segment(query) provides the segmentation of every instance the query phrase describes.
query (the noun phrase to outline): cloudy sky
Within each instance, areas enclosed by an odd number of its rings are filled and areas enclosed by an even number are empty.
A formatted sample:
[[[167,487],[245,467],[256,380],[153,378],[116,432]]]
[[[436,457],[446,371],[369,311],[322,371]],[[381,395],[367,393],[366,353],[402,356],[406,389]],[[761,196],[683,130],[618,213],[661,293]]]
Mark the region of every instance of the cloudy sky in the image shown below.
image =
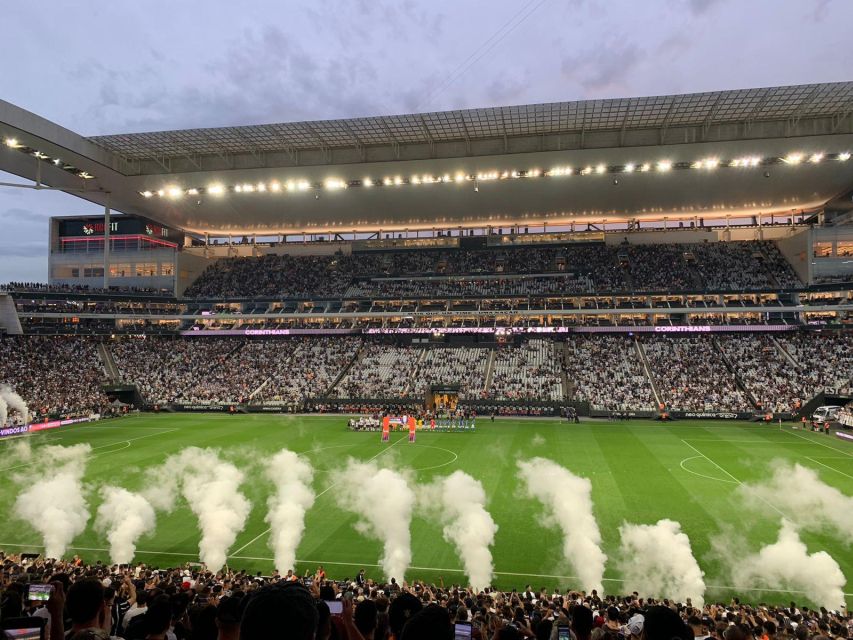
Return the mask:
[[[649,95],[849,80],[853,74],[853,0],[313,0],[201,0],[128,2],[111,0],[3,0],[3,36],[0,40],[0,97],[84,135],[332,118],[568,100]],[[0,223],[7,233],[0,234],[0,280],[47,280],[47,219],[53,215],[100,213],[100,209],[68,195],[0,187]],[[18,180],[0,172],[0,181]]]

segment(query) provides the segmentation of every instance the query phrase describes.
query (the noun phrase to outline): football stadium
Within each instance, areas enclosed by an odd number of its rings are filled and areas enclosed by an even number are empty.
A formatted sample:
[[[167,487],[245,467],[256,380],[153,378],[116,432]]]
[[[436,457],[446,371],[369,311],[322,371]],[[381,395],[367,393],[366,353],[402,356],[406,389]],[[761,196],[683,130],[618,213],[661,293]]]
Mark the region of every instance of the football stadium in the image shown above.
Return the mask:
[[[84,136],[11,103],[0,101],[0,170],[15,177],[4,187],[64,192],[103,208],[101,214],[51,216],[46,282],[7,282],[0,288],[0,395],[2,618],[7,637],[49,637],[63,629],[126,638],[538,638],[767,640],[853,637],[853,312],[853,81],[237,126]]]

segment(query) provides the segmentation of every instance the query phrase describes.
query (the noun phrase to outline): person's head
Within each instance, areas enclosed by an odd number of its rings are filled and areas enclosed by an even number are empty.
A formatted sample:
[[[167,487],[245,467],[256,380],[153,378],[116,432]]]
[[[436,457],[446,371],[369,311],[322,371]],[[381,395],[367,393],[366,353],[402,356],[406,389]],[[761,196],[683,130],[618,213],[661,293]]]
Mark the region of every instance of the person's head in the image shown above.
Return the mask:
[[[296,640],[314,640],[318,624],[318,614],[314,600],[307,588],[299,582],[287,582],[263,586],[247,597],[240,625],[240,640],[265,640],[278,637]]]
[[[685,624],[674,610],[666,606],[653,606],[646,609],[642,636],[643,640],[693,640],[694,636],[692,630]]]
[[[400,640],[453,640],[453,628],[447,608],[432,604],[414,614],[406,623],[403,628]]]
[[[144,624],[147,635],[152,636],[163,635],[169,629],[172,618],[171,614],[172,612],[171,603],[168,596],[164,595],[158,595],[149,602],[147,609],[144,615]]]
[[[239,633],[241,614],[241,597],[226,596],[221,599],[217,607],[216,620],[216,625],[220,632],[220,636],[231,638],[235,638],[239,637]]]
[[[642,635],[644,624],[644,615],[637,613],[630,618],[627,624],[627,630],[632,638],[638,638]]]
[[[104,590],[100,581],[93,578],[88,578],[73,583],[69,589],[66,599],[66,610],[75,627],[82,628],[98,626],[100,616],[104,609]]]
[[[579,640],[584,640],[590,637],[593,625],[593,615],[590,609],[581,605],[576,605],[571,609],[572,629]]]
[[[368,635],[372,634],[377,624],[377,606],[372,600],[366,599],[358,603],[354,615],[354,621],[356,626],[363,636],[367,637]]]
[[[395,637],[399,637],[407,621],[423,608],[421,601],[413,595],[408,593],[403,593],[392,600],[389,609],[389,626]]]

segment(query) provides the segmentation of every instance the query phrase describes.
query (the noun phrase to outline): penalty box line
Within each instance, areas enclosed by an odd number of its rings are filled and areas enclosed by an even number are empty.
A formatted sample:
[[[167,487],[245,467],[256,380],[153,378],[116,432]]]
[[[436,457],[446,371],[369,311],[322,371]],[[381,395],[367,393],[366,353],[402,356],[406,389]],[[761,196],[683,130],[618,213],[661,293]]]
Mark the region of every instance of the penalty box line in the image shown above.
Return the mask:
[[[237,557],[236,555],[246,548],[270,532],[272,528],[268,528],[232,553],[236,554],[228,557]],[[394,441],[391,445],[384,448],[378,453],[364,462],[371,462],[395,446],[400,442],[408,438],[404,436]],[[344,480],[339,480],[331,485],[315,496],[315,501],[342,482]]]

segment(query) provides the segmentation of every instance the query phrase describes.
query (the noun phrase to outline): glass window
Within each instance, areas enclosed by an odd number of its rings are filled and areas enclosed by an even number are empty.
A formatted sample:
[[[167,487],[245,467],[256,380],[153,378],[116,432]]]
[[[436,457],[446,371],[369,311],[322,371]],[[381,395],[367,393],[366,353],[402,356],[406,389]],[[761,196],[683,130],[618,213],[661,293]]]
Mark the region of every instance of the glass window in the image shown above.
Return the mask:
[[[814,242],[814,257],[828,257],[832,255],[832,242]]]

